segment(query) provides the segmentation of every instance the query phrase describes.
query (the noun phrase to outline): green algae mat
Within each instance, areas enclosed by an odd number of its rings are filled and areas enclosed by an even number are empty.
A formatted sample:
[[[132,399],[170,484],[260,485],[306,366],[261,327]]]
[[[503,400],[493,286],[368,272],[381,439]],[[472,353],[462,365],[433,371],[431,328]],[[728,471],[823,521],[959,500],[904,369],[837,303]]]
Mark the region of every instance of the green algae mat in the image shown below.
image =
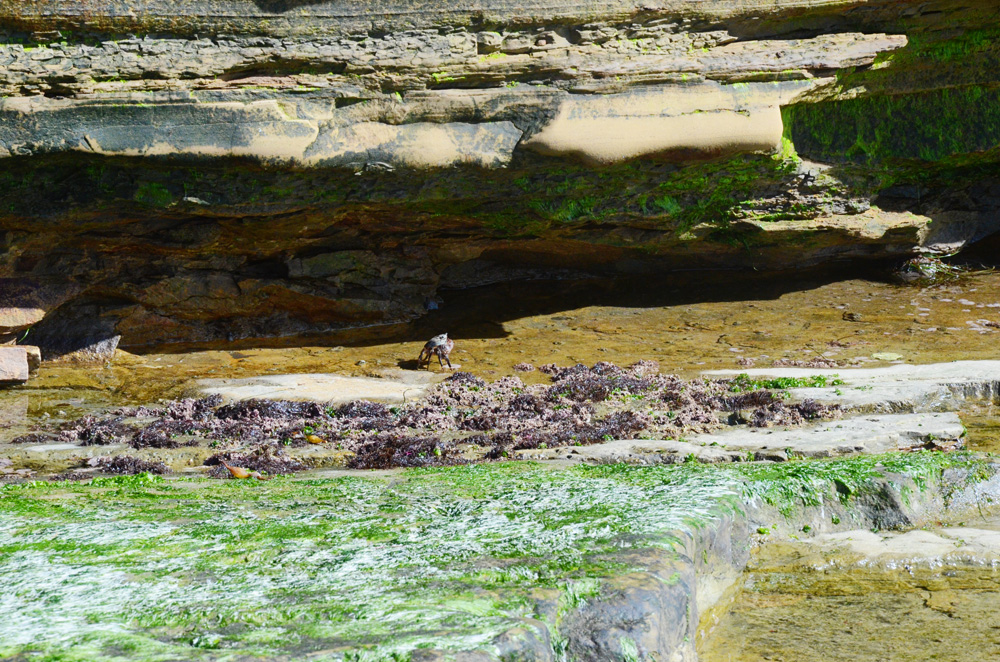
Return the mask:
[[[247,660],[258,659],[407,660],[415,649],[457,650],[490,649],[499,634],[541,623],[553,635],[552,648],[566,647],[557,635],[562,617],[588,600],[599,599],[603,580],[637,570],[635,551],[656,548],[679,554],[682,533],[738,508],[745,499],[808,505],[820,499],[831,479],[856,489],[885,470],[930,478],[944,466],[978,461],[961,455],[921,453],[836,461],[711,467],[691,463],[672,467],[583,466],[555,469],[531,463],[504,463],[376,474],[252,481],[168,480],[147,475],[95,479],[88,483],[36,483],[0,486],[0,658],[19,660]]]
[[[387,476],[267,481],[168,481],[146,476],[100,479],[87,484],[56,483],[6,487],[0,493],[0,614],[0,657],[51,660],[176,660],[305,657],[312,659],[399,659],[414,648],[457,649],[487,647],[495,636],[537,616],[539,600],[551,600],[564,610],[598,592],[600,578],[629,569],[615,560],[623,549],[672,545],[671,532],[711,515],[721,501],[735,494],[725,476],[659,469],[583,468],[555,471],[529,464],[499,464],[404,472]]]

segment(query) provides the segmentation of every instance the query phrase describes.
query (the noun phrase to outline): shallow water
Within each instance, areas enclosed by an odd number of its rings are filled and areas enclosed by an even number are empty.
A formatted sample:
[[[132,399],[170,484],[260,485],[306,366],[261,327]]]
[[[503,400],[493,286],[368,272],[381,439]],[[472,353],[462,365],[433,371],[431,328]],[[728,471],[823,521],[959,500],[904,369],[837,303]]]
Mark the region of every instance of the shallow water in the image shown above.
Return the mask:
[[[880,563],[852,557],[841,550],[817,553],[806,546],[774,544],[759,549],[746,575],[743,587],[730,609],[699,648],[701,662],[823,661],[836,662],[896,662],[1000,660],[1000,564],[1000,556],[959,561],[928,557],[897,563]],[[968,526],[991,531],[1000,530],[1000,522],[994,520],[969,522]]]
[[[974,403],[960,412],[960,416],[968,431],[966,445],[971,450],[996,454],[1000,452],[1000,410],[996,403]]]
[[[451,358],[455,366],[490,379],[513,373],[516,363],[592,364],[604,360],[623,365],[642,359],[659,360],[663,371],[690,377],[709,369],[734,369],[747,364],[765,368],[777,360],[804,361],[827,358],[841,365],[888,365],[885,354],[909,363],[997,358],[1000,330],[985,324],[1000,321],[1000,273],[986,272],[949,283],[920,288],[858,277],[849,278],[835,273],[758,277],[741,272],[713,277],[690,272],[665,279],[518,283],[455,293],[414,328],[385,330],[384,341],[354,345],[265,347],[137,355],[122,351],[104,367],[46,364],[29,384],[0,391],[0,436],[10,439],[36,423],[73,418],[90,410],[178,397],[190,392],[193,381],[202,378],[236,378],[270,374],[325,372],[353,375],[381,375],[390,370],[412,370],[424,339],[446,330],[457,342]],[[525,381],[544,380],[544,375],[519,372]]]
[[[733,281],[701,282],[693,275],[662,281],[620,281],[616,283],[524,283],[455,294],[416,328],[403,331],[386,329],[386,341],[357,345],[278,347],[136,355],[122,352],[104,368],[46,365],[29,385],[6,391],[5,396],[34,389],[76,387],[107,393],[117,401],[148,401],[177,394],[193,379],[205,377],[237,377],[286,372],[332,372],[357,375],[374,374],[389,368],[412,369],[425,337],[447,330],[457,343],[451,360],[465,370],[488,377],[510,374],[516,363],[593,363],[605,359],[622,365],[640,359],[657,359],[666,370],[690,376],[707,369],[739,367],[740,359],[752,360],[760,368],[780,359],[804,361],[824,358],[847,364],[887,365],[871,356],[880,353],[900,354],[902,361],[916,363],[997,357],[998,330],[983,323],[1000,321],[1000,273],[987,273],[947,284],[916,288],[858,278],[842,280],[817,275],[751,280],[745,273],[732,274]]]
[[[593,364],[601,359],[624,365],[639,359],[658,359],[663,370],[691,376],[708,369],[768,366],[775,360],[807,361],[823,357],[843,365],[886,366],[891,361],[875,356],[892,353],[911,363],[997,358],[997,330],[982,321],[1000,321],[1000,274],[988,273],[933,287],[906,287],[870,279],[803,276],[756,281],[735,273],[732,282],[700,283],[695,275],[672,281],[622,282],[616,287],[598,283],[521,284],[447,296],[443,309],[412,329],[388,332],[385,342],[355,345],[255,348],[136,355],[121,351],[110,365],[101,368],[48,365],[28,385],[0,392],[0,436],[10,438],[37,423],[75,418],[95,410],[183,395],[195,379],[297,372],[331,372],[356,375],[380,374],[386,369],[410,369],[424,339],[446,330],[457,340],[452,362],[489,379],[512,373],[515,363]],[[828,583],[803,573],[775,584],[769,580],[781,574],[760,566],[732,612],[716,630],[703,662],[755,662],[759,660],[963,660],[1000,658],[1000,621],[992,614],[1000,594],[1000,573],[986,567],[960,574],[835,574]],[[993,406],[981,405],[966,412],[972,449],[1000,452],[1000,424]],[[161,635],[195,647],[200,639],[170,630],[178,624],[164,621]],[[210,645],[227,636],[243,637],[243,633],[218,632],[199,622]],[[81,575],[79,584],[119,581],[120,576]],[[42,572],[48,559],[19,557],[32,572]],[[528,381],[545,378],[535,372],[521,375]],[[147,645],[122,636],[123,645]]]
[[[963,662],[1000,659],[1000,617],[996,609],[1000,595],[1000,573],[984,569],[979,576],[944,582],[934,591],[927,591],[919,582],[893,582],[880,588],[874,580],[865,594],[792,592],[763,592],[746,594],[701,655],[700,662],[751,662],[766,661],[805,662],[822,660],[830,662],[903,662],[928,660]],[[971,582],[976,588],[965,585],[969,579],[980,580]]]

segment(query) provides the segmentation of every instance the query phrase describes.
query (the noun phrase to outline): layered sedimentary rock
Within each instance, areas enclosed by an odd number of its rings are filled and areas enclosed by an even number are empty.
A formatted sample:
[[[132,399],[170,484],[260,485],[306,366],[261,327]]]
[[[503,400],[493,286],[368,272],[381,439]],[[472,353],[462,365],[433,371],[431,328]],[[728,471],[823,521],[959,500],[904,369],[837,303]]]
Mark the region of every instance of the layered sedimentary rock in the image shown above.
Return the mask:
[[[120,344],[131,348],[301,335],[405,322],[421,316],[442,287],[468,287],[517,278],[641,272],[696,267],[790,268],[836,259],[954,251],[999,229],[1000,183],[992,171],[1000,138],[995,2],[728,2],[457,4],[306,2],[129,0],[94,2],[0,0],[0,333],[10,340],[30,328],[50,355],[86,348],[98,356]]]

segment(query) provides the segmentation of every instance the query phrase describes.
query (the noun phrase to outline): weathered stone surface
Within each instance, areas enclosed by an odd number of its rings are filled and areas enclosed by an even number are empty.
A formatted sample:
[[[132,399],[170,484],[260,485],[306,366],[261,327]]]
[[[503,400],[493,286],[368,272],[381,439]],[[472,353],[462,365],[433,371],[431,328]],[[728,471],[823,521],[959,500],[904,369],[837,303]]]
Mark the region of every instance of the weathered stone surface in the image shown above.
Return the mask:
[[[902,533],[889,531],[879,532],[856,530],[825,534],[801,540],[804,547],[814,545],[828,549],[840,548],[855,558],[883,566],[897,566],[902,563],[909,565],[973,563],[995,563],[1000,561],[1000,532],[966,527],[947,527],[931,531],[919,530]]]
[[[995,400],[1000,392],[1000,361],[957,361],[952,363],[917,365],[900,364],[884,368],[850,369],[767,368],[736,371],[708,371],[705,376],[734,376],[742,372],[755,377],[783,377],[806,378],[816,374],[843,380],[843,385],[824,388],[790,389],[792,396],[798,398],[811,398],[823,403],[836,403],[848,409],[872,412],[923,412],[959,408],[964,400]]]
[[[6,307],[0,311],[0,319],[7,334],[26,328],[42,320],[46,312],[44,308],[31,308],[24,306],[17,306],[15,307]]]
[[[994,401],[1000,388],[1000,361],[961,361],[946,364],[898,365],[887,368],[830,370],[795,368],[781,368],[705,372],[710,377],[731,377],[743,373],[760,378],[788,377],[802,379],[824,374],[830,381],[841,380],[843,384],[822,388],[788,388],[790,396],[798,400],[812,399],[829,405],[838,405],[848,412],[847,417],[793,428],[732,428],[706,434],[685,435],[684,440],[664,439],[622,439],[594,445],[570,448],[520,450],[517,454],[519,458],[568,462],[652,464],[677,464],[689,461],[716,463],[752,461],[786,461],[794,457],[817,458],[911,450],[922,448],[954,448],[962,446],[966,430],[956,411],[971,401]],[[875,416],[869,412],[895,412]]]
[[[995,567],[997,560],[997,515],[990,508],[970,518],[968,524],[954,525],[962,519],[949,517],[942,522],[926,521],[920,530],[901,532],[858,528],[814,537],[802,532],[767,540],[749,565],[739,585],[731,612],[706,624],[705,631],[715,629],[699,647],[699,660],[717,662],[738,657],[764,659],[779,646],[785,659],[850,660],[922,656],[928,659],[947,657],[960,650],[960,658],[991,658]],[[839,643],[835,651],[827,643],[836,637]],[[809,623],[808,631],[803,631],[801,623]]]
[[[678,464],[691,459],[710,464],[739,461],[746,458],[745,452],[725,448],[669,439],[660,440],[613,440],[598,445],[544,450],[527,450],[517,451],[517,456],[524,459],[541,460],[566,460],[574,462],[652,464]]]
[[[453,123],[442,125],[431,123],[415,123],[396,126],[378,123],[360,123],[346,127],[331,127],[323,130],[315,142],[310,145],[302,157],[306,163],[326,166],[344,166],[360,168],[377,164],[387,164],[393,167],[426,168],[438,168],[468,165],[483,167],[502,167],[509,163],[522,132],[511,122],[473,124]]]
[[[775,150],[780,146],[782,125],[778,105],[799,90],[811,87],[810,83],[791,82],[758,87],[766,89],[736,90],[712,83],[695,86],[656,87],[619,94],[601,95],[575,95],[562,101],[554,118],[525,142],[525,148],[550,156],[571,156],[595,163],[610,163],[651,156],[729,155],[734,153]]]
[[[26,350],[22,347],[0,346],[0,383],[8,384],[13,383],[19,383],[27,381],[29,377],[29,373],[28,356]]]
[[[37,371],[41,364],[42,360],[41,351],[37,346],[25,345],[20,345],[25,350],[27,363],[28,363],[29,371],[33,373],[33,372]]]
[[[507,164],[524,127],[538,115],[555,116],[526,147],[546,154],[579,156],[600,162],[615,162],[649,154],[672,153],[674,157],[708,156],[771,149],[779,142],[781,126],[777,105],[828,81],[809,77],[783,83],[742,83],[740,88],[708,81],[701,85],[659,85],[611,96],[597,95],[553,96],[560,86],[544,85],[520,95],[536,108],[531,115],[506,115],[516,121],[491,124],[489,106],[472,127],[455,121],[454,112],[437,118],[438,126],[415,123],[394,127],[397,122],[435,114],[434,108],[471,93],[464,90],[447,90],[428,96],[387,97],[382,92],[354,90],[336,83],[328,91],[321,87],[311,104],[276,87],[269,100],[247,100],[246,95],[220,92],[203,99],[173,92],[152,97],[130,97],[131,105],[92,97],[78,100],[13,97],[0,103],[0,115],[8,118],[0,135],[0,154],[31,154],[74,149],[102,154],[155,155],[246,156],[261,160],[340,167],[383,162],[412,167],[439,167],[460,164],[496,167]],[[781,59],[793,52],[805,67],[814,57],[823,72],[858,58],[823,60],[825,51],[852,53],[863,47],[869,60],[880,50],[896,48],[906,42],[895,37],[851,35],[843,45],[833,36],[818,41],[758,42],[757,50],[720,54],[716,59],[695,57],[630,59],[621,70],[608,64],[606,52],[582,55],[591,65],[547,54],[548,68],[576,72],[585,79],[573,81],[574,91],[613,92],[601,80],[611,75],[644,78],[669,70],[712,79],[715,65],[729,72],[753,70],[767,77],[767,70],[754,67],[789,66]],[[161,49],[144,40],[132,43],[138,69],[131,73],[147,92],[155,92],[164,70],[173,70],[189,62],[222,60],[218,69],[207,68],[205,76],[217,76],[223,65],[246,68],[250,62],[235,63],[220,53],[199,53],[195,58],[174,40],[164,40]],[[46,63],[32,83],[15,73],[10,86],[41,85],[56,71],[61,89],[73,89],[65,80],[77,70],[50,64],[53,59],[79,60],[71,48],[46,53],[45,60],[11,45],[11,73]],[[460,67],[473,66],[478,77],[486,74],[474,50],[461,57],[442,79],[459,80],[467,76]],[[499,80],[519,74],[516,62],[485,63],[499,68]],[[173,62],[160,62],[142,52],[178,49]],[[300,59],[294,52],[268,54],[263,48],[245,48],[260,57]],[[77,74],[86,86],[99,76],[91,66]],[[357,96],[362,103],[337,109],[336,99]],[[426,64],[406,64],[419,79]],[[120,78],[125,72],[108,62],[108,74]],[[341,57],[355,63],[359,54],[348,50]],[[575,143],[590,133],[587,150]],[[523,58],[529,76],[535,59]],[[426,80],[403,88],[424,87]],[[135,88],[120,84],[123,94]]]
[[[448,375],[437,373],[411,373],[406,380],[345,377],[329,374],[264,376],[244,379],[199,380],[195,388],[197,395],[221,395],[226,401],[251,399],[302,400],[339,404],[357,400],[367,400],[387,402],[406,402],[422,397],[433,384],[441,381]]]
[[[801,429],[775,430],[730,431],[715,435],[693,435],[690,441],[695,444],[714,442],[727,449],[750,451],[781,451],[807,457],[826,457],[858,453],[880,453],[924,447],[932,442],[944,444],[955,443],[965,434],[965,429],[957,414],[951,413],[934,414],[908,414],[858,417],[829,422]]]
[[[574,462],[652,464],[677,464],[692,460],[705,463],[719,463],[749,461],[785,461],[792,457],[832,457],[865,453],[879,453],[920,448],[932,445],[953,445],[958,443],[966,431],[959,417],[952,413],[863,416],[790,429],[754,429],[724,430],[710,434],[687,435],[684,440],[616,440],[597,445],[566,449],[519,451],[517,456],[526,459],[559,459]]]
[[[42,320],[47,312],[57,307],[77,293],[79,289],[73,283],[43,282],[29,278],[0,278],[0,342],[6,337],[13,339]]]
[[[363,7],[337,0],[302,3],[294,0],[238,1],[208,0],[181,4],[168,0],[116,0],[104,3],[83,3],[65,0],[25,3],[14,0],[4,0],[0,7],[0,19],[7,23],[28,27],[33,25],[93,27],[104,30],[113,28],[123,32],[172,31],[187,35],[197,31],[285,35],[314,32],[318,26],[331,26],[349,34],[362,32],[374,25],[383,30],[437,27],[448,22],[461,25],[484,20],[483,6],[473,3],[457,3],[418,12],[401,0]],[[662,20],[662,16],[674,17],[681,23],[761,18],[761,3],[737,3],[730,0],[667,0],[654,9],[634,2],[620,0],[603,4],[599,11],[570,2],[546,2],[539,0],[514,4],[503,0],[492,3],[487,11],[492,22],[516,11],[519,23],[528,25],[549,19],[589,22],[601,17],[614,21],[631,18],[643,11],[649,12],[662,23],[665,33],[676,23]],[[837,18],[856,0],[783,0],[766,5],[777,17],[794,16]],[[880,2],[873,10],[848,19],[858,22],[874,18],[903,15],[909,7],[882,7]],[[608,37],[609,31],[599,24],[584,26],[581,30],[583,39],[599,41]],[[503,38],[512,49],[521,49],[521,39]],[[926,12],[932,12],[940,3],[927,3]],[[920,15],[921,11],[910,11],[909,16]]]
[[[41,341],[46,343],[46,360],[50,359],[68,363],[79,363],[83,364],[111,362],[122,336],[98,333],[94,334],[85,329],[78,335],[69,335],[65,338],[58,338],[60,330],[59,325],[52,325],[57,328],[49,327],[49,331],[39,334]],[[73,325],[78,329],[83,325]],[[87,320],[82,320],[85,326]]]

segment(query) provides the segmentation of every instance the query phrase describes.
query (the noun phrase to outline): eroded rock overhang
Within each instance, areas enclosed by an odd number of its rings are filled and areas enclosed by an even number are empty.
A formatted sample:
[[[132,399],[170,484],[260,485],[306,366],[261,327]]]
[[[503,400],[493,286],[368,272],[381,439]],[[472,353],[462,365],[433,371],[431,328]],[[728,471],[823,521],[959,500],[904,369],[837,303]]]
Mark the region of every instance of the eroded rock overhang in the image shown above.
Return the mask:
[[[779,149],[783,132],[779,107],[828,82],[838,69],[870,65],[878,54],[905,46],[906,36],[851,33],[818,36],[812,39],[739,41],[725,30],[691,34],[672,24],[649,26],[647,37],[571,42],[551,31],[515,39],[496,33],[419,31],[358,40],[349,37],[188,39],[137,37],[87,43],[53,43],[31,47],[10,43],[0,49],[0,88],[13,94],[0,103],[0,155],[31,155],[74,150],[102,155],[155,156],[247,157],[271,164],[358,168],[379,166],[425,168],[470,165],[491,168],[507,166],[518,149],[602,165],[651,156],[679,161]]]
[[[164,343],[209,343],[406,323],[424,314],[442,288],[469,287],[517,279],[697,268],[797,268],[831,260],[952,252],[1000,228],[1000,198],[989,175],[953,172],[969,163],[989,162],[1000,139],[989,114],[998,89],[990,2],[692,2],[571,4],[551,3],[427,6],[390,3],[126,0],[105,3],[0,1],[0,249],[0,330],[7,341],[31,329],[42,345],[151,347]],[[929,163],[937,180],[917,171]]]

